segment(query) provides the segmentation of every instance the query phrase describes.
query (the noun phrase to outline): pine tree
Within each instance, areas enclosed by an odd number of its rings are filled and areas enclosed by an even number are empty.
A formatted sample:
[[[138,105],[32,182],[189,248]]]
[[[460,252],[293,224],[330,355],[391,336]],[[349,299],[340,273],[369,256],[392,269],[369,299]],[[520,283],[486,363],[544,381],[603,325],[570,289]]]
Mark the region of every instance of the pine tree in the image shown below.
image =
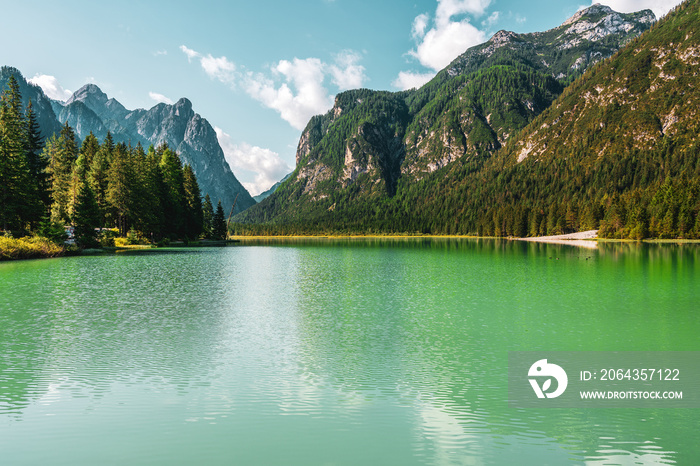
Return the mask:
[[[47,212],[47,207],[50,205],[49,176],[47,172],[48,160],[42,156],[43,142],[31,99],[28,103],[25,114],[25,153],[30,174],[30,182],[33,190],[31,202],[30,221],[35,228]]]
[[[159,159],[152,145],[141,161],[139,177],[140,183],[139,189],[140,219],[140,227],[145,235],[150,236],[152,240],[160,239],[165,234],[164,226],[162,200],[165,190],[164,184],[160,168]],[[137,147],[136,153],[139,159],[141,151]]]
[[[223,240],[227,238],[227,228],[223,208],[220,201],[218,201],[215,213],[213,217],[212,228],[212,239]]]
[[[108,186],[106,194],[106,198],[116,224],[121,236],[125,237],[131,227],[131,223],[133,219],[133,212],[135,177],[127,146],[121,143],[115,146],[111,164],[108,173]]]
[[[213,223],[214,212],[212,203],[209,194],[207,193],[204,199],[202,208],[203,212],[203,233],[205,238],[212,239]]]
[[[165,230],[168,234],[181,237],[186,235],[184,218],[186,212],[185,195],[183,181],[182,163],[177,153],[171,150],[166,146],[162,146],[156,152],[162,151],[160,166],[165,188],[163,199],[164,223]]]
[[[101,227],[102,220],[100,210],[93,193],[88,183],[83,181],[79,191],[73,217],[73,223],[75,227],[75,235],[78,245],[83,248],[96,247],[98,245],[96,228]]]
[[[87,174],[87,180],[93,192],[103,218],[103,223],[108,225],[109,217],[109,204],[107,200],[108,176],[112,156],[113,146],[110,133],[108,133],[103,143],[94,155]]]
[[[52,205],[51,210],[51,218],[54,223],[70,222],[69,207],[73,199],[77,196],[76,192],[72,191],[72,180],[73,166],[77,158],[78,150],[74,132],[70,126],[66,123],[61,131],[60,137],[53,137],[48,141],[44,150],[46,156],[49,160],[49,172],[51,176]]]
[[[23,163],[25,159],[24,151],[21,117],[18,113],[17,99],[19,98],[19,87],[14,76],[10,76],[7,89],[3,92],[0,101],[0,226],[4,230],[16,227],[21,223],[19,219],[21,208],[23,173]]]
[[[146,155],[140,142],[138,142],[136,147],[128,146],[129,155],[129,159],[133,169],[134,175],[132,211],[132,227],[144,233],[152,233],[150,229],[150,217],[151,211],[149,203],[151,194],[151,191],[146,178]]]
[[[91,131],[85,138],[82,143],[80,149],[80,154],[84,155],[86,163],[87,168],[89,170],[93,163],[97,153],[99,151],[100,145],[98,140]]]
[[[0,100],[0,225],[3,229],[24,227],[31,216],[29,207],[34,197],[32,187],[30,171],[27,162],[25,151],[26,134],[24,130],[25,125],[21,110],[21,97],[18,84],[14,76],[10,76],[8,83],[8,89],[4,91]]]
[[[73,221],[78,200],[79,195],[82,188],[86,183],[88,168],[85,154],[81,152],[78,157],[73,166],[73,171],[71,175],[70,197],[69,201],[68,210],[69,218]]]
[[[197,239],[202,232],[203,226],[203,215],[201,193],[196,177],[190,165],[186,164],[183,168],[183,185],[185,194],[186,210],[186,236],[190,239]]]
[[[106,151],[106,152],[111,154],[114,150],[115,148],[115,144],[112,136],[110,131],[109,130],[103,142],[103,146]]]

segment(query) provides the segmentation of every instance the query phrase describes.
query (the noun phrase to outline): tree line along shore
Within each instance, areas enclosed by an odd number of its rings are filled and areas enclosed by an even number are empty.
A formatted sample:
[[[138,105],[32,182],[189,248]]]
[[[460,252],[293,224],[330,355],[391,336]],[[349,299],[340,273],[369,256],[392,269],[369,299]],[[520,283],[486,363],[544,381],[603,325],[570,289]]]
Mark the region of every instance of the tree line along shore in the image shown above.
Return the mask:
[[[18,82],[12,76],[0,99],[0,260],[58,256],[75,250],[137,244],[169,245],[171,241],[221,240],[226,238],[226,223],[221,201],[214,206],[208,194],[202,198],[196,176],[189,165],[183,164],[177,153],[165,144],[145,149],[140,144],[115,143],[110,133],[101,142],[91,133],[81,143],[67,122],[59,133],[43,139],[31,102],[23,109]]]

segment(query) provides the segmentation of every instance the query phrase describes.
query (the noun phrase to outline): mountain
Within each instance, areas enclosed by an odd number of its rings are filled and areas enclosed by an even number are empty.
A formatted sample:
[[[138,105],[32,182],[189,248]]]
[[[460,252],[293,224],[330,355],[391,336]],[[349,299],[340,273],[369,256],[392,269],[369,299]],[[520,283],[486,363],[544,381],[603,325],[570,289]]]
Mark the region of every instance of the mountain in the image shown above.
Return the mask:
[[[292,173],[289,173],[278,182],[276,183],[271,187],[269,189],[258,195],[254,196],[255,201],[259,203],[260,202],[268,197],[276,191],[279,186],[284,182],[290,177],[291,177]]]
[[[91,132],[101,141],[105,138],[108,132],[102,121],[97,114],[81,101],[74,101],[64,107],[59,107],[58,120],[60,122],[66,123],[73,128],[76,134],[82,140]]]
[[[41,88],[26,81],[19,70],[15,68],[7,66],[0,67],[0,89],[3,90],[7,88],[7,84],[10,76],[14,76],[18,83],[20,92],[22,96],[23,107],[26,107],[29,101],[31,100],[38,124],[40,125],[42,137],[46,138],[60,131],[61,125],[58,121],[54,112],[52,104],[53,101],[46,96]]]
[[[159,104],[149,110],[139,109],[131,111],[114,99],[108,97],[97,85],[89,84],[79,89],[64,103],[49,99],[39,87],[27,82],[18,69],[3,66],[0,70],[0,88],[5,90],[9,78],[12,74],[19,84],[24,106],[31,99],[43,138],[59,133],[63,124],[68,123],[81,140],[91,132],[101,141],[110,131],[115,142],[140,143],[145,147],[166,143],[178,152],[183,162],[189,164],[195,172],[203,196],[208,193],[215,204],[220,199],[227,212],[237,198],[235,212],[241,212],[256,203],[234,175],[225,159],[214,130],[208,121],[193,111],[191,102],[184,98],[172,105]]]
[[[557,223],[600,227],[602,236],[639,239],[648,236],[666,238],[700,238],[700,118],[700,32],[697,27],[700,16],[700,0],[691,0],[684,3],[645,34],[631,43],[609,60],[596,66],[566,89],[558,100],[522,131],[515,143],[509,145],[479,176],[489,188],[473,201],[524,212],[528,209],[549,217],[549,223]],[[498,216],[500,209],[485,210],[483,217]],[[557,212],[549,214],[553,204]],[[498,178],[508,183],[497,183]]]
[[[433,173],[452,170],[457,165],[478,169],[559,97],[566,86],[595,64],[608,57],[649,28],[656,19],[649,10],[631,14],[620,14],[607,7],[595,5],[578,13],[557,28],[542,33],[522,34],[500,31],[484,44],[469,49],[422,88],[401,92],[357,90],[339,94],[332,109],[325,115],[313,117],[302,134],[296,154],[297,167],[290,178],[271,196],[235,219],[241,222],[296,225],[292,228],[335,228],[364,231],[369,224],[374,228],[391,230],[398,226],[391,215],[415,217],[412,207],[401,202],[408,194],[424,191]]]
[[[61,123],[68,122],[82,139],[91,131],[101,140],[109,130],[116,142],[140,143],[145,147],[166,143],[178,152],[183,162],[189,164],[195,172],[203,195],[208,193],[215,204],[219,199],[227,211],[236,202],[235,212],[240,212],[255,204],[255,201],[235,177],[226,161],[214,130],[207,120],[195,113],[189,100],[184,97],[172,105],[161,103],[148,110],[140,109],[132,111],[128,110],[116,100],[107,96],[99,87],[93,84],[89,84],[82,87],[71,96],[62,107],[59,117]]]

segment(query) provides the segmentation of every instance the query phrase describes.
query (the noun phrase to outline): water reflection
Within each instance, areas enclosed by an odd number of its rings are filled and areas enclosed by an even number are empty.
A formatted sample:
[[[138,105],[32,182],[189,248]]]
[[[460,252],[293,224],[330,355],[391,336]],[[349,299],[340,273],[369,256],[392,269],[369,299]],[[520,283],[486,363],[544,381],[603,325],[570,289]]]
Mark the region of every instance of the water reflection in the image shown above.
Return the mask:
[[[173,459],[225,463],[234,451],[242,462],[300,464],[321,463],[362,464],[687,464],[700,455],[692,434],[698,420],[694,412],[617,410],[512,410],[507,405],[507,352],[515,350],[697,350],[697,247],[648,244],[604,244],[595,252],[564,246],[509,241],[436,239],[348,240],[249,244],[219,249],[0,264],[0,449],[16,460],[31,452],[20,439],[33,438],[47,448],[76,449],[76,441],[55,435],[68,425],[93,443],[83,447],[86,458],[101,449],[142,464],[149,445],[167,445]],[[129,439],[127,452],[111,435],[112,430]]]

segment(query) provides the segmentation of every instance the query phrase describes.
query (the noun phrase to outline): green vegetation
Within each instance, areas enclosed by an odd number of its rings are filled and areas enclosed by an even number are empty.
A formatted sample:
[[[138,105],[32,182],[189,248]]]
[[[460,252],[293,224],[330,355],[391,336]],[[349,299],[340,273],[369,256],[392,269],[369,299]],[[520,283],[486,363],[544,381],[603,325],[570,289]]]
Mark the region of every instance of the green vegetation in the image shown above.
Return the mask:
[[[91,132],[81,144],[70,125],[65,124],[59,135],[55,134],[43,143],[31,104],[22,112],[19,85],[12,75],[0,101],[0,227],[5,233],[20,239],[2,239],[2,258],[53,256],[61,252],[67,226],[74,226],[76,244],[83,249],[115,244],[113,233],[104,233],[104,228],[116,227],[121,238],[139,237],[139,241],[158,242],[171,239],[196,240],[202,235],[204,222],[201,194],[195,174],[189,165],[183,166],[178,154],[165,144],[145,151],[140,144],[135,147],[121,143],[115,145],[109,132],[101,144]],[[31,232],[38,232],[46,238],[37,239],[31,236]],[[52,240],[56,247],[47,246]]]
[[[311,121],[305,132],[310,148],[292,177],[269,198],[235,218],[234,231],[238,234],[333,234],[413,233],[497,236],[539,236],[594,229],[607,238],[700,238],[700,117],[700,79],[700,63],[697,59],[699,2],[692,0],[675,10],[640,37],[617,38],[618,43],[630,43],[609,59],[556,81],[550,73],[577,61],[574,50],[550,46],[562,28],[537,35],[511,35],[490,55],[484,52],[490,43],[471,49],[420,90],[397,93],[350,92],[339,95],[334,110]],[[343,177],[349,152],[360,172],[353,181]],[[616,47],[612,37],[590,46],[590,51]],[[380,169],[393,163],[393,190]],[[379,178],[387,189],[377,190]]]
[[[227,228],[224,211],[220,201],[217,203],[217,207],[212,220],[211,239],[218,240],[222,240],[226,239],[227,235]]]
[[[0,235],[0,261],[4,260],[25,259],[55,257],[62,255],[65,251],[63,247],[46,238],[34,236],[17,239]]]

